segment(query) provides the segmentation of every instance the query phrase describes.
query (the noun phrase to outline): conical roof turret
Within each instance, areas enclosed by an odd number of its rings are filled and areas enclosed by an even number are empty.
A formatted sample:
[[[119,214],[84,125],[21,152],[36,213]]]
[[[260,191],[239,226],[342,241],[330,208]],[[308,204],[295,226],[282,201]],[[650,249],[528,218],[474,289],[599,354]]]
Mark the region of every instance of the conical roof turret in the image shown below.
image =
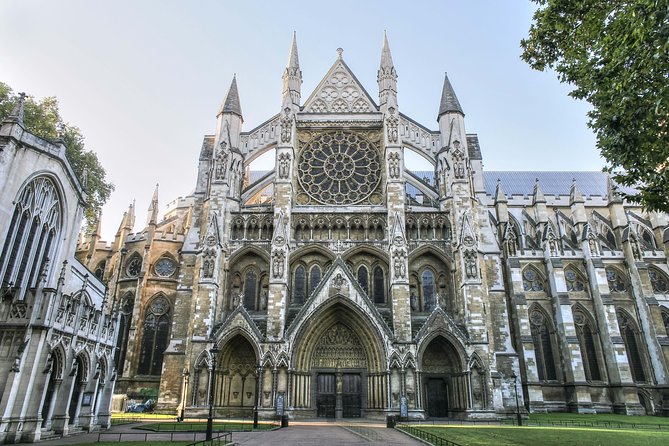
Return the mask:
[[[219,111],[218,115],[225,113],[231,113],[237,115],[243,119],[239,95],[237,87],[236,74],[233,78],[231,85],[227,94]]]
[[[296,37],[296,33],[294,31],[286,69],[285,69],[283,76],[283,103],[282,108],[290,107],[295,108],[296,112],[299,109],[301,94],[302,74],[300,69]]]
[[[464,113],[446,73],[445,75],[439,111],[438,116],[439,117],[444,114],[453,112],[462,114],[464,117]]]
[[[397,107],[397,76],[388,42],[387,35],[384,30],[384,36],[381,57],[380,64],[377,76],[377,80],[379,89],[379,101],[381,105]]]

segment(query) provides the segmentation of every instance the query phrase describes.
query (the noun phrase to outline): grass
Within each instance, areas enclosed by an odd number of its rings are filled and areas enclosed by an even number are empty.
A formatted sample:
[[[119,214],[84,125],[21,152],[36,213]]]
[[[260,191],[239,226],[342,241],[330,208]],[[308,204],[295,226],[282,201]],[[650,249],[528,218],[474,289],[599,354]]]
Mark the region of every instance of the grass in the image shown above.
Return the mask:
[[[146,441],[148,442],[140,441],[135,442],[124,440],[123,444],[131,443],[135,443],[139,445],[146,446],[164,446],[167,444],[171,446],[184,446],[193,442],[191,441],[177,441],[171,442],[159,441]],[[119,446],[120,442],[115,442],[77,443],[77,446]]]
[[[179,432],[191,432],[196,431],[198,432],[206,430],[206,423],[202,422],[190,422],[186,421],[181,423],[169,422],[164,422],[148,424],[144,424],[137,429],[148,430],[158,432],[170,432],[174,431]],[[219,431],[236,432],[243,431],[252,431],[253,427],[252,423],[246,423],[236,422],[215,422],[213,425],[213,431]],[[269,430],[278,426],[276,424],[264,423],[259,423],[257,430]]]
[[[462,427],[443,427],[421,426],[420,429],[427,431],[464,446],[474,445],[491,446],[534,446],[538,444],[545,446],[578,444],[580,446],[594,446],[598,445],[615,446],[639,446],[669,444],[669,431],[643,431],[623,429],[612,430],[588,428],[519,427],[492,427],[484,426]]]
[[[662,428],[669,428],[669,417],[643,416],[634,416],[611,414],[586,414],[564,413],[552,413],[548,414],[529,414],[529,421],[543,423],[558,423],[563,421],[570,422],[583,422],[601,424],[610,423],[608,424],[637,425],[649,425],[662,426]]]

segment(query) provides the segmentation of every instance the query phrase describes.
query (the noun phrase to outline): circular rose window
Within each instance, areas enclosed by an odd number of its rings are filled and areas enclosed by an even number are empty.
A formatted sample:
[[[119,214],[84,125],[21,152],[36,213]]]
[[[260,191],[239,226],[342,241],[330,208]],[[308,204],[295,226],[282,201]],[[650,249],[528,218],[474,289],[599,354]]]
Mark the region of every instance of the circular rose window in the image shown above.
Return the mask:
[[[309,195],[312,199],[322,204],[333,204],[338,205],[359,203],[369,197],[375,190],[381,178],[379,153],[374,144],[359,134],[342,131],[336,131],[318,134],[303,146],[298,160],[298,176],[299,182],[305,193]]]

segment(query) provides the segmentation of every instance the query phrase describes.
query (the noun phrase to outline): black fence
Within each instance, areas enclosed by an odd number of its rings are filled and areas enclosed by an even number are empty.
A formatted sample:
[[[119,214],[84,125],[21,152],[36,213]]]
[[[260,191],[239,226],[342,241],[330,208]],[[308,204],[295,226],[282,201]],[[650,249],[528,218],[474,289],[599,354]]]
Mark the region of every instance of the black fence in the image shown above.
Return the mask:
[[[438,446],[462,446],[459,444],[451,441],[445,438],[428,431],[419,428],[412,425],[402,424],[396,425],[396,429],[401,430],[413,436],[426,441],[433,445]]]
[[[526,419],[522,421],[522,426],[548,426],[561,427],[584,428],[622,429],[647,430],[669,430],[669,424],[660,424],[625,422],[612,421],[578,420],[538,420]],[[513,425],[517,425],[517,419],[503,420],[501,424]]]
[[[209,441],[205,440],[206,432],[165,432],[161,433],[153,432],[120,432],[116,433],[108,432],[99,432],[97,442],[137,442],[158,441],[162,442],[187,441],[193,441],[192,445],[199,444],[226,444],[232,440],[232,433],[228,432],[217,432],[216,439],[219,443],[209,443],[215,439]]]
[[[214,437],[210,440],[204,440],[188,444],[187,446],[217,446],[226,445],[232,443],[232,433],[225,433],[225,434]]]

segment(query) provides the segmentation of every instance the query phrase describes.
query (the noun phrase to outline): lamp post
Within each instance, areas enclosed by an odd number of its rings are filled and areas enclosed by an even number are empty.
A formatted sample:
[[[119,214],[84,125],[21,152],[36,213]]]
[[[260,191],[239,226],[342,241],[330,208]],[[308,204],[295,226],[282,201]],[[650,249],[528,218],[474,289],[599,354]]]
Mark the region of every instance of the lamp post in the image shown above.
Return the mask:
[[[184,368],[183,372],[184,380],[183,390],[182,403],[180,419],[183,423],[185,416],[185,411],[187,394],[187,390],[189,382],[189,372],[188,368]]]
[[[517,425],[522,427],[522,420],[520,411],[519,406],[518,393],[518,389],[517,384],[518,376],[517,376],[514,371],[513,373],[510,377],[514,379],[514,389],[516,408]]]
[[[258,428],[258,414],[259,402],[260,384],[260,380],[262,369],[261,363],[256,366],[256,382],[255,401],[253,413],[253,428],[256,429]]]
[[[216,361],[216,357],[218,350],[215,344],[210,350],[211,360],[211,364],[209,382],[209,409],[207,421],[206,432],[206,440],[210,442],[212,438],[213,424],[213,409],[214,399],[215,385]]]

